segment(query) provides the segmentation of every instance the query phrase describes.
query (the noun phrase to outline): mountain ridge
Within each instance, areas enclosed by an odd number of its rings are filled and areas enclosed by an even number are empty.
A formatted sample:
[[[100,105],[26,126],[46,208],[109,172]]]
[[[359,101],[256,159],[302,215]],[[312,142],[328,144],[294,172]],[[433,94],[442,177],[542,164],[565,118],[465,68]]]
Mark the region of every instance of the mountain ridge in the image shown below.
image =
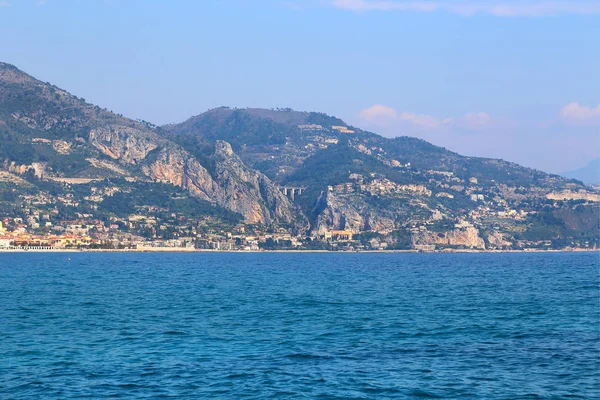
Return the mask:
[[[47,211],[53,202],[81,209],[79,215],[101,215],[105,218],[116,218],[114,202],[105,203],[115,190],[131,203],[127,210],[149,210],[169,220],[161,226],[196,233],[195,241],[200,240],[198,226],[228,226],[235,218],[228,216],[219,221],[219,211],[209,211],[209,204],[243,216],[241,230],[258,234],[265,231],[312,237],[311,241],[332,242],[345,246],[372,246],[381,242],[393,248],[417,248],[421,246],[464,247],[477,249],[540,246],[549,241],[557,246],[590,246],[598,241],[593,236],[600,194],[579,182],[498,159],[467,157],[417,138],[402,136],[391,139],[345,124],[343,120],[321,113],[290,110],[242,109],[220,107],[192,117],[183,122],[159,127],[145,121],[135,121],[97,107],[53,85],[39,81],[8,64],[0,64],[0,170],[26,177],[32,186],[48,189]],[[205,218],[186,205],[178,222],[161,214],[160,208],[188,195],[206,203],[185,202],[206,210]],[[139,234],[158,231],[152,226],[138,227],[139,216],[130,216],[129,225]],[[19,199],[35,209],[24,189]],[[152,196],[164,190],[159,207]],[[85,184],[88,195],[70,185]],[[102,191],[102,201],[94,202],[94,191]],[[60,200],[64,193],[79,197],[75,200]],[[119,182],[113,189],[97,182]],[[11,177],[10,190],[16,190]],[[6,197],[16,198],[5,190]],[[4,207],[14,210],[6,201]]]
[[[4,64],[0,66],[0,119],[9,121],[16,126],[6,126],[5,137],[17,132],[24,134],[26,140],[22,140],[16,145],[27,149],[33,155],[43,155],[37,161],[50,167],[46,174],[69,178],[79,175],[84,171],[90,171],[91,159],[100,159],[106,164],[96,163],[97,166],[115,163],[135,176],[164,181],[180,186],[203,199],[241,213],[251,223],[275,223],[280,215],[288,224],[295,208],[276,188],[269,180],[262,180],[263,186],[255,186],[248,190],[239,190],[237,195],[246,196],[246,203],[258,202],[252,206],[244,205],[227,197],[202,164],[177,144],[161,136],[152,125],[134,121],[101,109],[48,84],[41,82],[10,65]],[[59,158],[70,157],[74,159],[69,168],[63,169],[54,153],[48,158],[52,150],[39,148],[46,141],[51,141],[53,146],[60,141],[68,149]],[[268,212],[261,191],[271,198],[277,198],[280,206],[278,216]],[[11,159],[12,154],[0,153],[7,162],[19,162]],[[241,181],[240,186],[247,189],[249,182]],[[113,175],[117,168],[112,168],[109,175]]]

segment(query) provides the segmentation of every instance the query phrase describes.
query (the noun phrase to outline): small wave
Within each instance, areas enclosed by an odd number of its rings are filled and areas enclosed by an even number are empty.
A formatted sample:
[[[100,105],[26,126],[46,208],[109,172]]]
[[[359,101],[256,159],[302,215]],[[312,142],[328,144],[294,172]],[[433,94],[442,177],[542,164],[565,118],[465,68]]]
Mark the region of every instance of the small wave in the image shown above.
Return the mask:
[[[420,398],[443,398],[442,396],[436,395],[436,394],[420,390],[414,390],[407,394],[410,396]]]
[[[132,389],[140,388],[144,387],[141,385],[130,383],[122,383],[124,384],[119,384],[118,387],[124,389]]]
[[[393,387],[370,387],[362,390],[364,392],[372,394],[391,394],[400,393],[401,391],[400,389]]]
[[[182,331],[171,330],[163,332],[164,335],[185,335],[186,333]]]
[[[488,377],[469,377],[468,379],[475,381],[483,381],[488,382],[497,381],[497,379],[496,378]]]
[[[330,359],[333,357],[328,356],[324,356],[311,354],[303,353],[295,353],[287,355],[286,354],[285,358],[296,359]]]
[[[252,377],[255,375],[248,373],[234,373],[227,376],[226,375],[226,379],[240,379]]]

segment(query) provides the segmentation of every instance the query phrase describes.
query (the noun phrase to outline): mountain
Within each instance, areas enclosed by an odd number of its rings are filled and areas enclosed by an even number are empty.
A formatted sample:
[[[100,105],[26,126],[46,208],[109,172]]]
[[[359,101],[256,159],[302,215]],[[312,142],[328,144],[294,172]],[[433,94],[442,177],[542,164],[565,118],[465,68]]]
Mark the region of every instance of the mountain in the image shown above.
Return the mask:
[[[246,163],[265,172],[273,179],[282,183],[299,178],[299,168],[304,165],[304,161],[327,149],[348,147],[366,155],[381,168],[393,169],[409,163],[414,170],[431,169],[456,173],[464,177],[476,177],[487,182],[494,181],[508,184],[547,185],[560,188],[567,181],[556,175],[551,175],[500,160],[470,157],[464,157],[420,139],[404,136],[391,139],[353,127],[349,127],[342,120],[320,113],[295,111],[291,110],[233,109],[221,107],[191,118],[182,123],[163,126],[168,138],[177,142],[191,152],[196,152],[208,143],[217,140],[227,140]]]
[[[313,234],[324,235],[328,232],[346,230],[360,235],[365,232],[374,232],[390,240],[404,241],[408,235],[413,245],[433,243],[440,245],[476,247],[500,247],[517,242],[545,238],[552,239],[575,234],[566,227],[562,215],[548,206],[560,200],[574,202],[600,199],[596,192],[590,192],[577,182],[501,160],[463,156],[419,139],[410,137],[387,138],[349,126],[339,119],[322,114],[288,110],[233,109],[221,107],[191,118],[182,123],[164,126],[165,136],[200,157],[205,148],[217,140],[228,140],[245,164],[261,171],[282,186],[304,188],[294,198],[310,221]],[[590,205],[591,214],[581,214],[582,219],[592,219],[599,214],[597,207]]]
[[[600,158],[596,158],[598,159],[593,160],[583,167],[575,170],[562,173],[561,175],[572,179],[576,179],[583,182],[587,184],[600,184]]]
[[[199,198],[242,215],[246,222],[254,224],[287,224],[301,230],[306,224],[296,206],[282,194],[274,183],[261,173],[244,165],[225,142],[217,142],[212,153],[199,160],[179,145],[161,136],[159,130],[148,122],[132,120],[92,105],[50,84],[41,82],[8,64],[0,63],[0,161],[8,171],[17,172],[34,169],[37,175],[47,180],[121,178],[169,183],[183,188]]]
[[[268,232],[268,248],[276,248],[279,238],[288,246],[322,248],[323,243],[341,247],[406,249],[427,247],[488,249],[542,247],[589,247],[597,244],[600,193],[575,181],[501,160],[463,156],[414,137],[388,138],[350,126],[338,118],[321,113],[281,110],[216,108],[180,123],[159,127],[144,121],[135,121],[90,104],[50,84],[41,82],[8,64],[0,64],[0,218],[16,221],[32,219],[31,226],[41,225],[37,215],[50,215],[46,231],[58,220],[79,219],[78,226],[98,220],[118,231],[157,239],[185,235],[196,241],[240,231],[264,241]],[[246,239],[240,236],[234,244],[242,247]]]

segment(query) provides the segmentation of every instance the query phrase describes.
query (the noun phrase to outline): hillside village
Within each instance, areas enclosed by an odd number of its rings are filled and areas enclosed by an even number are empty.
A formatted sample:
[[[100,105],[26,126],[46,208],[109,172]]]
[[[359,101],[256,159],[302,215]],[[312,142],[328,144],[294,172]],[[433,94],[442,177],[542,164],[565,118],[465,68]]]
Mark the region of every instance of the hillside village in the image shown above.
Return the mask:
[[[411,218],[400,225],[384,225],[376,227],[353,226],[348,220],[345,225],[295,234],[280,226],[263,226],[245,223],[241,220],[225,223],[217,218],[195,218],[184,212],[176,212],[156,206],[137,206],[133,213],[117,215],[97,211],[109,199],[125,190],[118,182],[87,180],[65,182],[47,181],[63,187],[64,193],[54,196],[48,193],[18,194],[13,201],[20,206],[11,214],[3,210],[0,219],[0,249],[114,249],[148,251],[172,250],[185,251],[203,250],[220,251],[309,250],[365,251],[370,250],[512,250],[535,249],[594,249],[598,243],[588,239],[566,243],[549,240],[512,240],[506,232],[526,225],[537,212],[538,204],[518,195],[499,197],[498,193],[479,186],[476,177],[464,181],[447,172],[430,170],[422,173],[427,179],[427,184],[399,184],[374,173],[367,176],[355,173],[349,175],[346,183],[328,186],[325,195],[343,198],[346,204],[357,204],[355,197],[367,196],[401,201],[414,207]],[[583,190],[567,191],[548,193],[536,200],[551,208],[560,208],[566,203],[573,207],[600,203],[600,195]],[[431,204],[432,199],[454,201],[456,196],[473,203],[473,209],[454,212],[440,203]],[[19,181],[18,175],[3,173],[3,183]],[[417,209],[423,212],[423,218],[418,218]]]

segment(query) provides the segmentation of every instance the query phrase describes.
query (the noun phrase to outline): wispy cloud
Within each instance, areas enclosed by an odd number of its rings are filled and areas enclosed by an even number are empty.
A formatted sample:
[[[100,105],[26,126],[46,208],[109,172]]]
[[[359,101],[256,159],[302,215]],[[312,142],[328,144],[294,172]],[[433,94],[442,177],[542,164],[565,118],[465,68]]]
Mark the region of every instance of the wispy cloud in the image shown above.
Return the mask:
[[[443,125],[443,121],[440,119],[431,115],[425,114],[418,114],[411,112],[399,112],[393,108],[380,104],[376,104],[368,108],[364,109],[359,112],[359,117],[361,121],[369,125],[380,127],[387,127],[392,126],[401,122],[407,123],[419,128],[428,129],[434,129]]]
[[[395,137],[404,135],[418,137],[464,155],[501,158],[553,172],[565,171],[585,165],[588,161],[599,157],[600,137],[597,132],[600,125],[600,106],[586,106],[579,103],[570,103],[560,109],[547,109],[540,113],[522,112],[512,116],[483,112],[467,112],[446,116],[425,111],[418,112],[404,111],[380,104],[365,109],[358,113],[353,121],[354,125],[391,137]]]
[[[6,1],[0,0],[0,7],[8,7],[12,4],[8,1]]]
[[[448,119],[443,121],[438,118],[431,115],[425,114],[417,114],[410,112],[402,112],[399,117],[400,121],[407,122],[417,127],[425,129],[436,129],[442,126],[446,120],[449,122],[452,120]]]
[[[338,8],[356,11],[388,11],[392,10],[403,11],[421,11],[425,12],[438,10],[439,6],[437,2],[425,1],[408,1],[376,0],[334,0],[333,5]]]
[[[47,4],[47,0],[37,0],[35,4],[37,6],[43,6]]]
[[[380,104],[376,104],[368,108],[361,110],[359,114],[360,118],[366,121],[375,123],[380,124],[387,124],[392,122],[396,120],[398,116],[397,111],[392,108]]]
[[[596,0],[499,0],[495,1],[481,0],[451,0],[445,1],[417,0],[331,0],[331,4],[335,7],[356,12],[379,11],[405,11],[424,12],[443,11],[466,16],[472,16],[478,14],[486,14],[501,17],[533,17],[552,16],[570,14],[600,14],[600,1]]]
[[[482,112],[472,112],[466,114],[463,118],[464,125],[471,129],[477,129],[482,128],[488,126],[492,123],[492,118],[488,113]]]
[[[576,102],[573,102],[563,107],[560,113],[560,116],[563,121],[569,124],[589,126],[600,126],[600,105],[594,108],[594,107],[583,106]]]
[[[408,111],[399,112],[393,108],[379,104],[376,104],[359,112],[359,119],[364,123],[378,127],[388,127],[396,124],[403,123],[419,129],[432,130],[448,127],[457,127],[472,130],[480,130],[491,126],[495,123],[489,113],[481,112],[470,112],[458,117],[440,117],[428,114],[421,114]]]

